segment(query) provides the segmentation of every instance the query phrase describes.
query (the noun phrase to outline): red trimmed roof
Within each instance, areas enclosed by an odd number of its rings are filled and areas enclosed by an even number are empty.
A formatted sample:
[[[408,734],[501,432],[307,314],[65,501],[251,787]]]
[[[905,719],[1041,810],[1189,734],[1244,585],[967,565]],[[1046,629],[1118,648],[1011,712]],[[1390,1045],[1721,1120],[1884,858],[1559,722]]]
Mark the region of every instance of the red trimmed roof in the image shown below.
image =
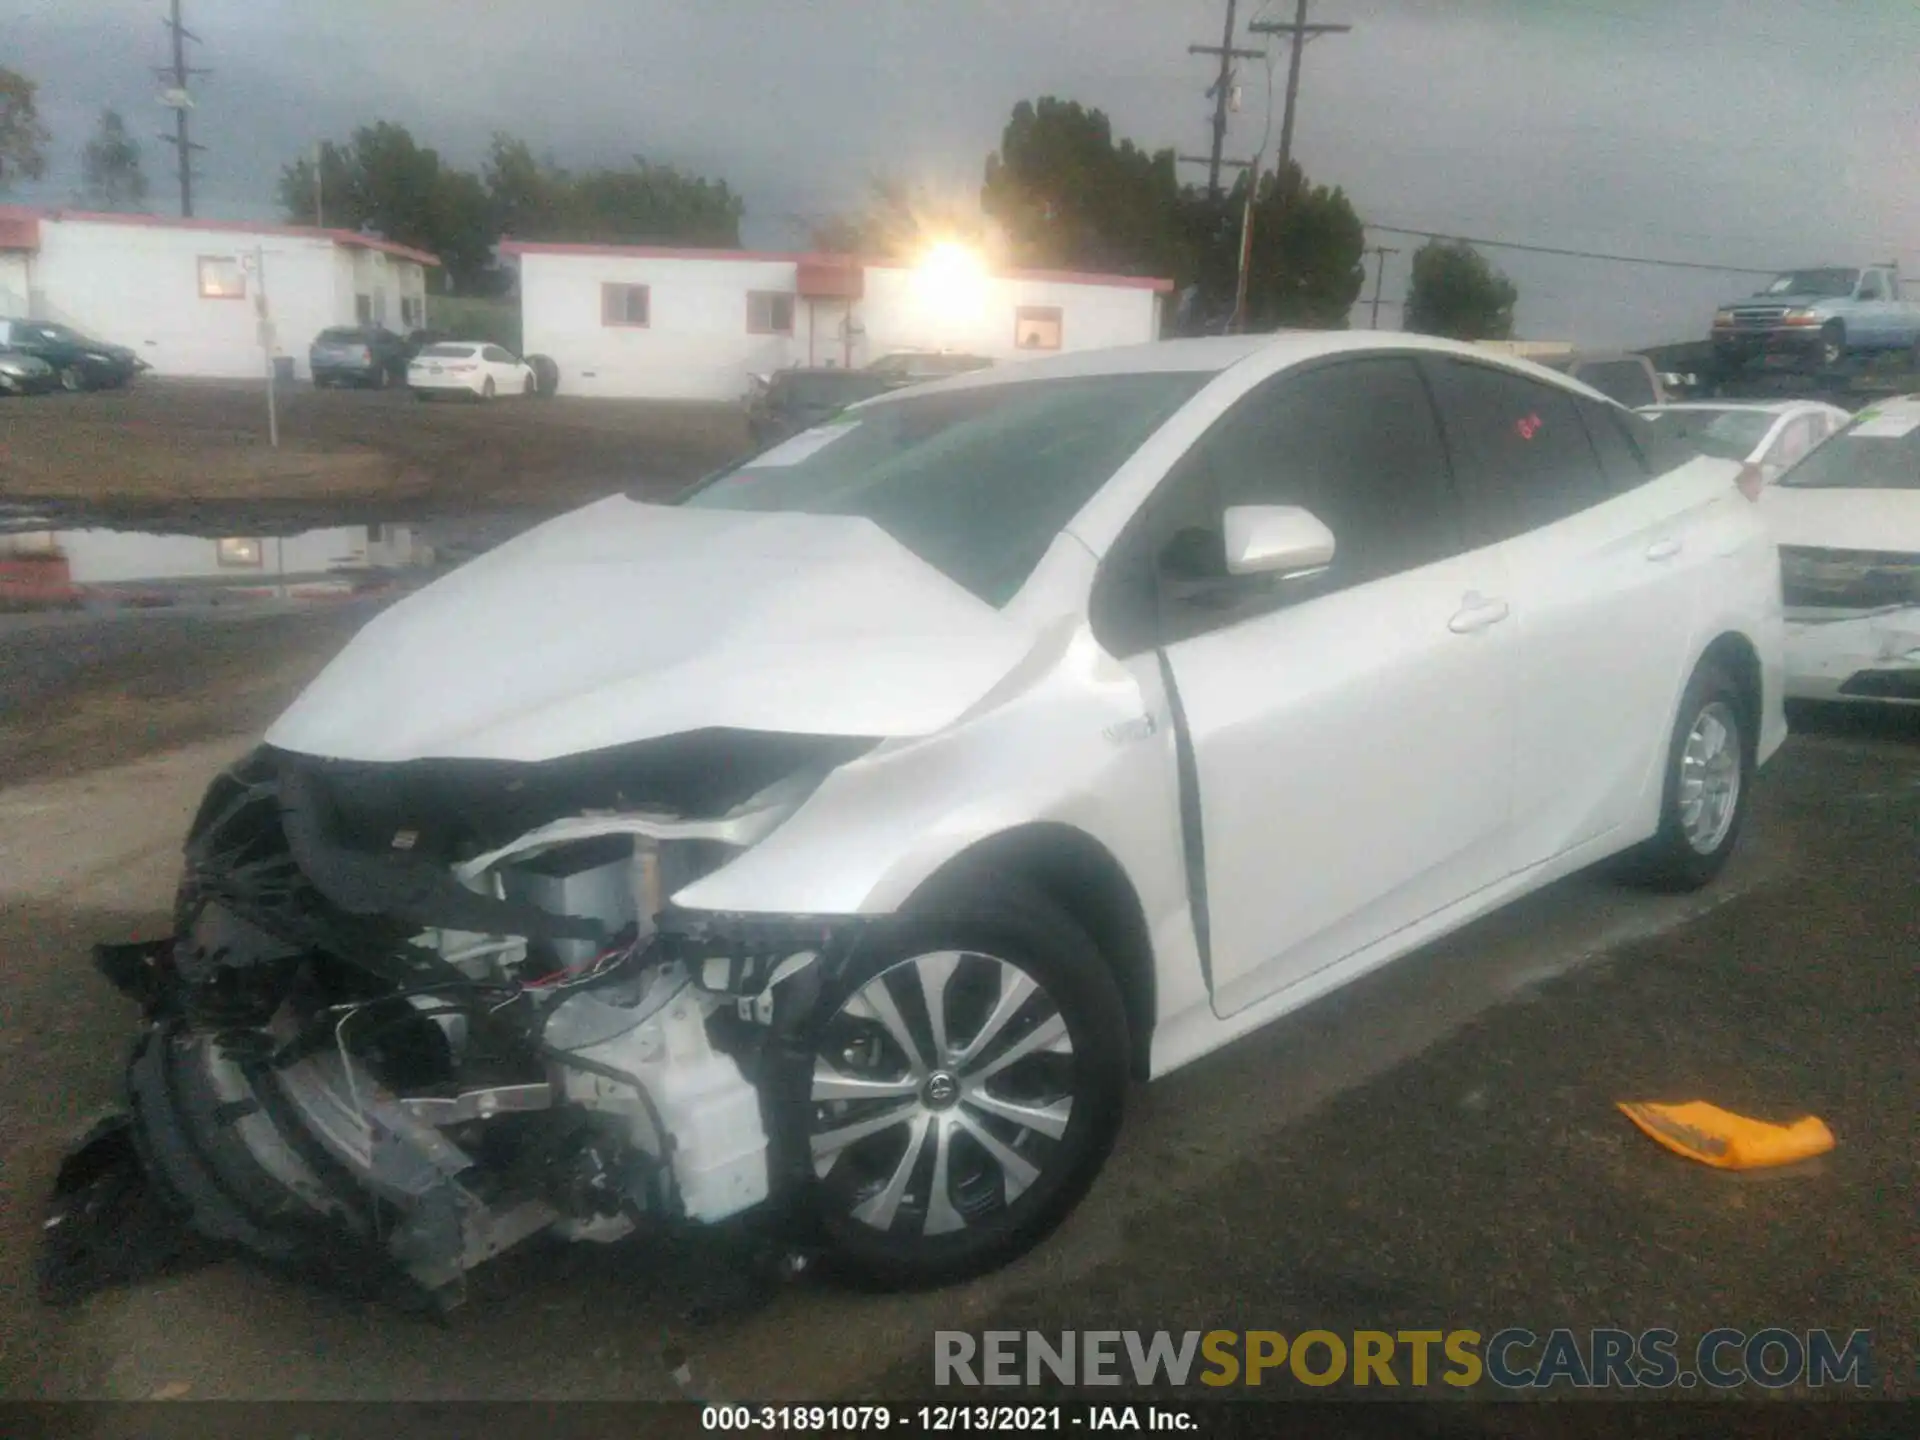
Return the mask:
[[[0,219],[32,219],[57,223],[70,222],[123,225],[148,228],[184,229],[228,233],[330,240],[344,246],[378,251],[429,266],[441,264],[436,255],[395,242],[342,229],[138,214],[91,212],[68,209],[34,210],[18,207],[0,207]]]
[[[897,263],[815,252],[789,252],[562,242],[533,242],[502,239],[498,250],[504,255],[602,256],[680,260],[716,260],[846,266],[859,263],[872,268],[897,269],[912,268]],[[1084,272],[1029,269],[1011,269],[995,272],[999,279],[1146,289],[1169,294],[1175,288],[1172,279]]]

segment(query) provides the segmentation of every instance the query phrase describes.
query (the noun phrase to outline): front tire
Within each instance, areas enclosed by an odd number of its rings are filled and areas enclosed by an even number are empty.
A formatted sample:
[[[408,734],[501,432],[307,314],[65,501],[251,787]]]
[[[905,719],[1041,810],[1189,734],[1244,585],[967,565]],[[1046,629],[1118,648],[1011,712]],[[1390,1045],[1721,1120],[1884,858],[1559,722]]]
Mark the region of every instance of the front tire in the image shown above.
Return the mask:
[[[823,992],[810,1035],[806,1146],[812,1170],[807,1209],[828,1265],[847,1280],[889,1290],[951,1284],[998,1267],[1035,1245],[1058,1225],[1085,1194],[1109,1154],[1121,1120],[1128,1081],[1128,1023],[1112,971],[1083,929],[1055,905],[1011,881],[990,878],[971,887],[965,910],[909,916],[857,950]]]
[[[1829,371],[1836,370],[1844,364],[1848,351],[1845,327],[1841,321],[1833,321],[1822,329],[1817,353],[1821,370]]]
[[[1735,848],[1747,812],[1757,747],[1748,700],[1726,672],[1709,660],[1695,672],[1685,692],[1671,737],[1662,794],[1660,826],[1654,837],[1625,858],[1625,876],[1633,883],[1666,893],[1702,889],[1720,873]]]

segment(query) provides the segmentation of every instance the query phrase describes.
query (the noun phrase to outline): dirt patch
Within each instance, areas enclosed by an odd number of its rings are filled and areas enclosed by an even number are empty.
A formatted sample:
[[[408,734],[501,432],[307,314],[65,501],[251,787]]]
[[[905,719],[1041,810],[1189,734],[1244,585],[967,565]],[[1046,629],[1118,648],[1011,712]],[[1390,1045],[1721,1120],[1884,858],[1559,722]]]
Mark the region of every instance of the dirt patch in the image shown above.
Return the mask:
[[[432,507],[569,506],[627,486],[651,497],[665,495],[747,449],[748,438],[739,406],[557,397],[547,401],[511,399],[485,404],[419,403],[404,391],[356,392],[295,387],[279,394],[280,449],[269,448],[265,383],[145,380],[126,391],[8,401],[0,449],[0,498],[10,502],[54,500],[120,510],[173,506],[185,502],[315,502],[336,500]]]

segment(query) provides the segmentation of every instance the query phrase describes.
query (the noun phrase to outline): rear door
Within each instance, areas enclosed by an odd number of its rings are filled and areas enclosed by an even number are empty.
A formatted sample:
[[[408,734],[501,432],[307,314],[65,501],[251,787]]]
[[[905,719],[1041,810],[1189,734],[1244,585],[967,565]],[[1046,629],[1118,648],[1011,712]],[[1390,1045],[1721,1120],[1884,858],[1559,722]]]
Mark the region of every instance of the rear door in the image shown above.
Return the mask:
[[[1663,756],[1711,556],[1696,535],[1702,510],[1735,493],[1724,462],[1696,459],[1667,477],[1652,477],[1617,408],[1511,371],[1464,360],[1427,360],[1460,487],[1483,537],[1499,543],[1514,620],[1516,745],[1513,784],[1513,841],[1519,868],[1544,862],[1628,822],[1652,766]]]

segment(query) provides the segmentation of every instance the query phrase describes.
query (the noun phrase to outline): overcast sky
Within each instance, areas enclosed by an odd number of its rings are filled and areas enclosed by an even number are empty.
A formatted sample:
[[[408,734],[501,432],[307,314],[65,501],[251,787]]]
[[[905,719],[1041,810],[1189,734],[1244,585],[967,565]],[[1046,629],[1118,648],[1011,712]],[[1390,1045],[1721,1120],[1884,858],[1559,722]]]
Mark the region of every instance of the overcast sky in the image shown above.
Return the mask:
[[[1152,148],[1205,149],[1207,61],[1186,55],[1188,42],[1217,43],[1226,0],[550,0],[492,5],[439,0],[185,0],[194,61],[214,71],[198,83],[199,212],[233,218],[271,218],[278,168],[314,142],[374,119],[396,119],[457,164],[477,165],[493,129],[512,130],[568,164],[616,161],[632,152],[726,178],[746,199],[748,244],[797,244],[804,219],[856,201],[873,173],[972,194],[1014,102],[1050,92],[1106,109],[1120,133]],[[1910,0],[1313,0],[1312,19],[1352,23],[1353,33],[1314,41],[1307,50],[1294,153],[1315,181],[1343,185],[1367,221],[1556,246],[1754,267],[1900,260],[1920,277],[1920,8]],[[143,136],[164,125],[151,68],[165,61],[164,0],[10,0],[0,21],[0,60],[40,82],[42,116],[55,135],[52,174],[10,199],[58,203],[78,187],[79,152],[102,105],[119,106]],[[1750,279],[1489,251],[1521,288],[1520,334],[1597,345],[1698,337],[1714,302],[1750,289]],[[1262,144],[1267,67],[1250,63],[1228,153],[1245,156]],[[145,144],[156,208],[172,208],[171,148]],[[1385,296],[1400,297],[1413,238],[1375,234],[1403,252],[1387,262]],[[1242,17],[1292,18],[1289,0],[1241,0]]]

